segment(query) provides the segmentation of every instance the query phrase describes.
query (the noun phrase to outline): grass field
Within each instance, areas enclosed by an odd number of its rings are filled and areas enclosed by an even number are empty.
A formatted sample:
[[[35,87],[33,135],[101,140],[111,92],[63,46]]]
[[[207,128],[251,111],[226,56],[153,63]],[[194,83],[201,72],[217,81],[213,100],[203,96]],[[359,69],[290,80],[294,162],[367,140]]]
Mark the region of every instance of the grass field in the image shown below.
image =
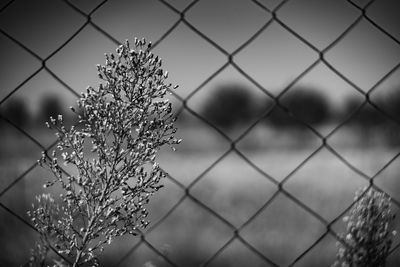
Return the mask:
[[[278,193],[277,185],[261,173],[266,173],[278,182],[285,180],[283,189],[318,214],[329,223],[351,204],[356,190],[369,182],[352,170],[325,148],[321,149],[314,155],[297,171],[290,175],[319,145],[317,141],[300,146],[289,145],[281,140],[256,146],[247,139],[237,145],[240,153],[257,166],[257,170],[243,160],[240,154],[232,150],[212,168],[204,172],[230,148],[230,144],[205,134],[181,131],[185,142],[175,153],[167,149],[163,150],[159,159],[162,166],[173,178],[185,187],[191,185],[189,193],[228,221],[239,230],[240,237],[255,248],[259,253],[281,266],[287,266],[292,262],[326,232],[326,226],[282,193]],[[232,228],[202,207],[190,197],[184,198],[181,204],[159,224],[158,223],[185,194],[184,190],[169,178],[164,181],[165,187],[154,197],[149,209],[152,223],[145,238],[151,245],[161,251],[173,262],[181,266],[197,266],[210,259],[209,266],[268,266],[259,255],[253,253],[240,240],[234,239],[216,258],[211,257],[235,236]],[[30,142],[13,133],[1,137],[0,168],[0,191],[4,190],[14,179],[29,169],[40,155],[40,149]],[[0,212],[1,266],[18,266],[27,261],[35,233],[1,208]],[[132,247],[141,240],[136,237],[127,237],[116,241],[107,251],[102,260],[105,266],[149,266],[150,262],[156,266],[169,266],[161,256],[153,252],[145,243],[141,243],[134,252],[125,257]],[[399,149],[374,145],[369,146],[349,145],[344,140],[341,146],[339,141],[332,145],[349,162],[369,176],[375,175],[382,167],[398,153]],[[38,167],[34,168],[0,198],[0,202],[20,216],[27,219],[25,213],[36,194],[43,192],[42,185],[49,174]],[[334,260],[336,251],[335,240],[332,235],[328,235],[294,266],[329,266]],[[400,201],[399,158],[376,177],[374,183]],[[389,266],[400,266],[400,248],[389,257]],[[271,204],[252,220],[248,221],[273,195]],[[334,231],[343,231],[343,223],[339,220],[331,226]],[[40,139],[50,143],[54,137],[38,135]],[[397,236],[395,245],[399,244],[400,240]],[[195,184],[191,183],[201,177]],[[398,218],[395,223],[400,226]],[[393,206],[397,212],[399,207]]]

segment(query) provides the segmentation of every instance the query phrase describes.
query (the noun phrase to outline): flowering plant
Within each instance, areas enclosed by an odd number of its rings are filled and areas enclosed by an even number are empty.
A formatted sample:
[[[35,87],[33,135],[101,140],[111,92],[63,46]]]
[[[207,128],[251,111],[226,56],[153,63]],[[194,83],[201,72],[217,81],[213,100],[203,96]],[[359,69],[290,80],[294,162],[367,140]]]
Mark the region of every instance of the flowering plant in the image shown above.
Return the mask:
[[[356,192],[355,204],[352,208],[349,216],[344,217],[344,220],[347,224],[346,233],[343,237],[345,242],[342,246],[340,243],[336,263],[332,266],[351,267],[381,267],[385,266],[386,258],[388,257],[390,248],[392,243],[392,237],[397,233],[389,228],[394,216],[391,211],[391,207],[390,198],[383,193],[375,191],[371,188],[367,189],[365,188]]]
[[[58,142],[57,149],[50,158],[44,152],[38,163],[52,172],[54,179],[46,183],[45,187],[56,185],[61,187],[60,201],[56,201],[49,193],[37,197],[37,205],[28,213],[40,235],[40,241],[35,245],[29,266],[44,266],[51,262],[52,266],[67,266],[98,265],[97,254],[116,237],[128,234],[137,235],[139,229],[146,227],[148,213],[146,206],[152,195],[161,187],[160,180],[165,174],[156,162],[157,151],[163,146],[177,144],[181,141],[174,137],[175,132],[172,105],[165,97],[166,93],[175,88],[165,82],[168,75],[161,67],[161,59],[150,52],[151,43],[136,39],[132,50],[128,41],[116,49],[117,54],[106,54],[106,65],[97,67],[99,76],[103,81],[96,90],[90,86],[78,101],[78,110],[71,108],[79,117],[79,124],[68,129],[64,125],[62,116],[51,118],[47,126],[57,131]],[[61,154],[64,165],[73,170],[73,175],[68,174],[60,167],[57,157]],[[54,255],[51,260],[46,258],[52,250]]]

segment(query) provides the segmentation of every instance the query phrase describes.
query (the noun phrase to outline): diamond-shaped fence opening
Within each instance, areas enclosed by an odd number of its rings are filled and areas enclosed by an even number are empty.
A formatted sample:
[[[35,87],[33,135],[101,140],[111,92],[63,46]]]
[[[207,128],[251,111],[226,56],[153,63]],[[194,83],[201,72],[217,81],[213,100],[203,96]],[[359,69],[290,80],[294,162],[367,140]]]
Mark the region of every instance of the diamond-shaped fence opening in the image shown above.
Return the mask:
[[[268,0],[217,1],[199,0],[84,1],[62,0],[27,2],[20,0],[10,0],[0,5],[1,78],[0,109],[0,266],[17,266],[26,263],[36,234],[26,215],[35,194],[39,193],[46,174],[35,164],[41,150],[51,151],[55,144],[55,137],[43,129],[42,111],[46,104],[43,100],[49,93],[70,107],[87,85],[97,85],[95,65],[103,62],[102,53],[113,51],[125,38],[142,37],[153,40],[153,51],[163,58],[165,67],[171,74],[170,82],[181,86],[171,96],[177,107],[179,134],[184,140],[177,152],[161,151],[160,164],[169,173],[163,191],[158,194],[150,205],[152,223],[141,237],[127,237],[116,240],[101,258],[104,265],[112,266],[328,266],[334,261],[339,233],[344,230],[342,219],[354,203],[354,191],[361,186],[369,185],[392,196],[393,210],[400,210],[399,158],[400,152],[400,45],[397,14],[398,1],[348,0],[324,2],[320,1]],[[400,239],[396,236],[388,260],[388,266],[400,266]],[[247,90],[249,96],[226,98],[216,93],[234,87]],[[230,106],[226,99],[238,104]]]

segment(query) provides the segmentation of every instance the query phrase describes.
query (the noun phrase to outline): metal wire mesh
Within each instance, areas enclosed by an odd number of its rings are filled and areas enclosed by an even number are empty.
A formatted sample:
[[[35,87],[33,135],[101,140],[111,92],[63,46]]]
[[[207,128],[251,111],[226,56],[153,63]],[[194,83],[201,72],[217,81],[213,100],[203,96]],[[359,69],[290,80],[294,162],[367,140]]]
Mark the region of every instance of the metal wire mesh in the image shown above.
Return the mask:
[[[215,130],[230,143],[230,147],[188,185],[183,184],[172,176],[167,177],[182,190],[183,195],[161,219],[151,225],[141,237],[140,241],[130,249],[119,261],[119,266],[143,244],[171,265],[180,266],[148,240],[146,236],[157,228],[187,199],[194,201],[199,209],[203,209],[229,228],[233,235],[219,249],[203,262],[201,266],[207,266],[225,250],[233,242],[238,241],[249,250],[271,266],[281,266],[276,262],[267,256],[242,236],[242,230],[256,219],[263,211],[267,210],[278,196],[284,196],[325,226],[325,231],[310,245],[305,248],[288,266],[294,266],[303,258],[328,235],[340,240],[338,233],[333,229],[333,225],[343,217],[350,209],[354,202],[332,220],[328,220],[288,191],[285,187],[288,181],[322,149],[327,150],[356,174],[364,178],[370,186],[382,191],[374,182],[375,178],[392,164],[400,156],[400,151],[372,176],[367,174],[347,160],[330,143],[330,138],[338,132],[365,105],[369,104],[384,116],[398,124],[400,122],[371,99],[371,94],[392,74],[400,68],[400,62],[381,78],[373,87],[366,91],[361,88],[324,57],[326,53],[336,46],[363,21],[367,22],[400,46],[400,41],[367,15],[368,8],[376,1],[371,0],[362,7],[351,0],[346,1],[359,11],[359,15],[338,37],[322,50],[319,49],[287,25],[277,12],[291,0],[282,1],[272,9],[268,8],[262,1],[252,0],[255,5],[271,17],[255,34],[234,51],[230,53],[187,20],[184,15],[202,0],[191,1],[184,9],[180,11],[166,0],[158,0],[180,18],[153,44],[153,49],[163,42],[179,25],[184,24],[226,57],[226,61],[186,97],[182,97],[174,92],[175,97],[181,102],[182,108]],[[274,184],[275,188],[274,193],[265,200],[263,205],[239,227],[235,225],[223,216],[193,195],[191,191],[196,184],[202,179],[232,152],[239,156],[244,162],[258,173]],[[244,131],[237,137],[233,139],[225,132],[205,119],[188,105],[188,101],[200,91],[214,78],[228,67],[234,67],[243,77],[273,100],[273,105],[267,110]],[[299,164],[283,179],[279,180],[267,173],[257,165],[236,146],[264,119],[269,117],[274,107],[279,107],[314,134],[320,142],[317,148]],[[327,134],[323,134],[314,127],[300,118],[281,102],[282,98],[303,77],[315,68],[318,63],[322,63],[338,76],[345,81],[364,98],[364,102]],[[239,65],[235,62],[235,58],[261,34],[268,29],[273,22],[279,25],[318,55],[316,59],[296,77],[276,96],[260,84]],[[88,26],[92,27],[101,34],[116,44],[120,43],[113,35],[100,27],[92,20],[92,16],[101,9],[108,0],[104,0],[89,12],[85,12],[71,2],[63,0],[73,11],[85,18],[85,22],[61,45],[46,57],[42,57],[0,27],[0,33],[40,61],[42,65],[0,100],[0,105],[4,104],[12,96],[40,72],[45,71],[49,74],[67,90],[78,96],[75,90],[46,65],[48,61],[67,46],[74,38]],[[32,171],[36,166],[36,162],[32,162],[30,166],[3,189],[0,193],[0,205],[9,215],[14,217],[34,230],[31,224],[11,209],[1,202],[1,198]],[[47,151],[53,147],[54,143],[48,146],[43,144],[18,125],[0,113],[1,118],[28,138],[40,149]],[[11,0],[0,9],[0,14],[5,11],[19,0]],[[391,196],[393,205],[400,207],[400,199],[396,196]],[[395,244],[391,250],[391,254],[399,250],[400,244]]]

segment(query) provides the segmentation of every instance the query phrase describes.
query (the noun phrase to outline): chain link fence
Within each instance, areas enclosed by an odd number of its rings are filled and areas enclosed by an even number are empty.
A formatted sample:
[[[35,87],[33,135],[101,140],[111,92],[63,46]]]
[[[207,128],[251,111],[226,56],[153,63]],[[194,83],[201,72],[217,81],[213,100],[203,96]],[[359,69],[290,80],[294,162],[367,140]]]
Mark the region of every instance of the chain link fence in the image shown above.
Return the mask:
[[[138,255],[144,250],[158,259],[158,266],[186,266],[190,263],[203,266],[213,266],[229,250],[233,258],[232,247],[240,247],[247,262],[259,262],[260,266],[301,266],[305,262],[312,267],[310,261],[304,261],[312,254],[325,253],[318,248],[328,245],[327,239],[340,241],[338,226],[342,218],[350,209],[354,203],[350,203],[336,215],[330,216],[323,215],[312,206],[290,190],[290,181],[300,172],[322,151],[341,162],[353,175],[364,178],[361,183],[385,192],[376,182],[379,176],[394,165],[400,154],[400,148],[372,175],[351,162],[330,142],[334,137],[364,106],[369,105],[377,112],[395,124],[400,124],[398,118],[389,113],[380,105],[372,100],[371,95],[383,83],[400,68],[400,61],[386,73],[370,88],[361,88],[326,58],[326,54],[341,43],[361,23],[367,23],[391,40],[395,45],[400,47],[400,41],[371,18],[368,14],[368,10],[376,1],[367,1],[363,4],[350,1],[345,1],[357,11],[358,15],[335,40],[321,50],[307,40],[289,26],[280,16],[279,12],[290,0],[277,2],[272,9],[270,3],[259,0],[250,1],[269,18],[251,37],[232,52],[229,52],[187,19],[187,15],[201,0],[188,1],[181,10],[167,0],[157,1],[179,17],[176,21],[153,45],[154,50],[182,24],[188,27],[191,31],[209,44],[226,58],[225,62],[195,88],[190,88],[190,93],[185,96],[173,92],[173,97],[177,99],[182,111],[192,115],[218,134],[228,144],[228,148],[207,163],[206,167],[190,182],[182,182],[166,167],[166,171],[170,173],[166,190],[169,185],[177,190],[179,196],[168,200],[170,204],[167,211],[163,212],[135,242],[124,242],[126,246],[114,261],[115,266],[129,265],[133,255]],[[233,138],[225,131],[205,118],[188,102],[201,91],[227,68],[233,68],[246,80],[272,100],[272,105],[237,136]],[[235,57],[254,42],[261,34],[270,28],[273,23],[277,24],[311,50],[318,56],[276,95],[262,85],[248,73],[235,61]],[[282,100],[300,80],[312,71],[319,64],[323,64],[332,72],[346,82],[363,99],[355,109],[326,133],[322,134],[320,130],[305,121],[284,104]],[[263,120],[268,119],[274,109],[279,108],[309,131],[318,141],[314,149],[303,158],[281,179],[275,177],[257,163],[251,157],[238,147]],[[234,222],[196,194],[196,187],[208,175],[232,155],[248,166],[250,170],[269,182],[270,194],[260,194],[262,203],[239,223]],[[226,238],[220,242],[212,253],[205,254],[196,261],[187,260],[185,265],[175,256],[169,254],[169,248],[152,241],[148,236],[160,229],[189,199],[195,211],[187,216],[199,213],[211,217],[214,223],[208,226],[227,231]],[[266,252],[267,248],[259,246],[246,232],[247,228],[254,224],[262,214],[268,213],[273,217],[280,212],[279,206],[275,207],[275,203],[285,203],[300,211],[323,227],[313,234],[312,242],[307,242],[289,259],[282,260]],[[73,88],[47,65],[49,60],[62,51],[86,28],[91,27],[116,45],[121,44],[119,40],[101,27],[91,18],[110,1],[104,0],[88,11],[82,9],[71,1],[63,1],[68,7],[86,20],[69,38],[46,57],[41,56],[0,26],[0,34],[35,58],[40,62],[40,66],[15,87],[0,99],[0,108],[25,85],[36,77],[40,72],[45,71],[65,89],[78,97],[79,88]],[[3,210],[3,221],[17,221],[34,230],[27,218],[4,202],[6,194],[23,181],[38,168],[36,162],[25,162],[23,170],[15,177],[0,177],[4,181],[0,191],[0,206]],[[30,140],[39,150],[50,151],[56,143],[44,142],[35,137],[28,131],[0,112],[0,118],[10,127],[22,134],[22,138]],[[398,259],[400,243],[397,239],[390,251],[391,262],[399,263]],[[22,0],[11,0],[0,8],[0,16],[16,3]],[[400,209],[400,199],[398,195],[391,195],[394,210]],[[302,218],[298,218],[298,233],[302,232]],[[193,233],[186,233],[194,237],[203,238]],[[172,240],[159,241],[168,245]],[[23,197],[13,195],[12,199]],[[0,175],[8,175],[4,170]],[[326,170],[321,170],[321,176]],[[197,255],[202,255],[200,250]]]

